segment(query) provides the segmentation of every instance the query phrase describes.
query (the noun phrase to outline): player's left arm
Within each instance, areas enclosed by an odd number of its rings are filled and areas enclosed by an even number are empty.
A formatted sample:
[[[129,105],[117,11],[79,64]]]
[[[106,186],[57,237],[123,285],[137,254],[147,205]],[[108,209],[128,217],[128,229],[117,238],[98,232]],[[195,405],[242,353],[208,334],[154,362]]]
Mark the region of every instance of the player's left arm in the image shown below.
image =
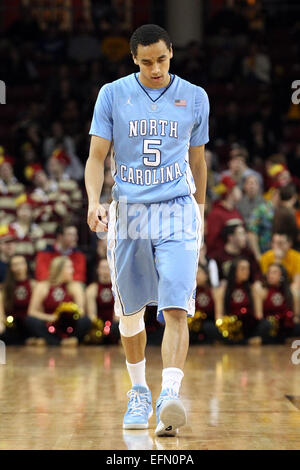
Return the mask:
[[[203,223],[204,219],[204,213],[206,193],[207,179],[207,167],[205,159],[205,145],[199,146],[191,146],[189,149],[189,161],[196,189],[194,196],[198,205],[199,206],[202,220]],[[204,226],[204,223],[201,224]]]
[[[204,214],[207,179],[207,168],[205,158],[205,145],[209,140],[208,132],[209,122],[209,100],[206,91],[200,87],[196,87],[194,111],[194,125],[191,134],[189,152],[189,162],[193,177],[196,189],[194,196],[198,205],[199,205],[202,222],[201,226],[202,236],[204,232]]]

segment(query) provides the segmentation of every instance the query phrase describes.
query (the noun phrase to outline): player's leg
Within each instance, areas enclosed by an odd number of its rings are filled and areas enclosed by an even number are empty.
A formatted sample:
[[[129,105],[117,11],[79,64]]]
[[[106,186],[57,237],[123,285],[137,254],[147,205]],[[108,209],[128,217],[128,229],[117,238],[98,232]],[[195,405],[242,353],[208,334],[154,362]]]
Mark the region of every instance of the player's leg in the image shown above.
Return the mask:
[[[183,371],[189,345],[189,334],[187,320],[186,311],[181,309],[164,309],[165,331],[162,343],[162,353],[163,369],[172,368],[178,368]]]
[[[120,317],[119,327],[121,336],[121,340],[125,354],[127,367],[131,381],[132,386],[140,385],[148,388],[145,376],[145,358],[146,336],[144,317],[145,308],[133,315]]]
[[[119,324],[122,344],[125,352],[127,369],[132,383],[132,387],[128,394],[129,399],[127,412],[125,414],[123,424],[123,429],[143,429],[148,428],[148,421],[153,413],[151,395],[149,388],[146,382],[145,369],[146,362],[145,357],[146,336],[144,320],[144,315],[145,309],[143,309],[136,314],[121,317]]]
[[[124,237],[119,235],[124,227],[121,219],[118,215],[118,207],[117,203],[112,203],[110,210],[110,217],[108,239],[108,259],[111,272],[112,284],[115,300],[115,314],[120,317],[119,327],[126,358],[126,364],[132,384],[132,388],[128,393],[129,399],[128,408],[123,421],[123,427],[127,429],[142,429],[148,427],[148,420],[152,413],[151,394],[146,382],[145,373],[145,356],[146,336],[144,318],[145,306],[152,301],[156,300],[153,293],[157,291],[157,275],[154,264],[151,241],[138,238]]]
[[[195,299],[196,277],[199,249],[200,224],[199,219],[199,212],[191,198],[178,198],[174,200],[180,205],[188,204],[181,227],[176,227],[173,223],[173,232],[169,240],[157,244],[155,253],[156,257],[156,264],[159,275],[159,319],[162,320],[162,309],[165,323],[165,329],[162,347],[163,370],[162,375],[162,390],[156,406],[157,416],[157,422],[156,435],[175,435],[178,428],[186,423],[186,414],[179,397],[181,382],[184,375],[183,371],[189,344],[189,336],[187,320],[187,315],[194,316],[195,308]],[[176,207],[175,212],[175,220],[179,220],[180,207]]]

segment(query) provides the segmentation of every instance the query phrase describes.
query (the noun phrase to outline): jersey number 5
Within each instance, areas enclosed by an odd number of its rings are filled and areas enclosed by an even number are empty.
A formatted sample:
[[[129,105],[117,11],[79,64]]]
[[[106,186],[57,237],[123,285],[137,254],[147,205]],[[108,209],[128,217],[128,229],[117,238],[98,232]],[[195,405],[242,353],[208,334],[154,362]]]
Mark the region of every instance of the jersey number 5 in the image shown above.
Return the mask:
[[[143,157],[143,162],[145,166],[151,166],[156,167],[160,165],[161,161],[161,152],[159,149],[155,148],[151,148],[150,145],[161,145],[162,140],[158,139],[145,139],[143,142],[143,154],[147,154],[156,156],[154,161],[149,159],[149,157]]]

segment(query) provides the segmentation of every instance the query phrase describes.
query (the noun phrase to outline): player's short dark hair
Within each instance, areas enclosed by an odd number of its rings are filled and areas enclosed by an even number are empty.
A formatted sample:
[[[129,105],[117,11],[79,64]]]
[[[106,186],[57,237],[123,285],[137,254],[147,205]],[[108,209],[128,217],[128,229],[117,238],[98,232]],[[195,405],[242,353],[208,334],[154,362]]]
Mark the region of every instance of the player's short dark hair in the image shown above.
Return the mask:
[[[161,40],[165,41],[164,42],[169,50],[171,47],[171,40],[166,30],[159,26],[154,24],[147,24],[141,26],[135,30],[130,39],[130,48],[133,55],[136,58],[137,54],[138,45],[147,46],[156,43]]]

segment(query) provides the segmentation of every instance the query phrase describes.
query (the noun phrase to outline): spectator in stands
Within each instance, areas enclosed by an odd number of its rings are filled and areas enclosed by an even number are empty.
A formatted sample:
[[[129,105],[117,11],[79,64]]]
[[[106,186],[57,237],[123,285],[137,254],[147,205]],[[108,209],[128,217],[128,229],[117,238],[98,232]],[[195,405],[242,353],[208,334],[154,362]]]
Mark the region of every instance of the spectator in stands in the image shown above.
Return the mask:
[[[44,144],[44,155],[47,161],[53,156],[57,158],[64,164],[63,168],[64,178],[70,178],[76,180],[82,180],[84,171],[83,166],[80,160],[76,154],[76,150],[75,146],[74,139],[67,135],[64,135],[64,131],[62,125],[59,121],[55,121],[52,126],[52,136],[45,139]],[[61,158],[59,159],[59,153],[61,154]]]
[[[212,343],[220,337],[218,330],[215,325],[215,311],[214,290],[211,285],[209,278],[209,272],[207,267],[199,263],[197,274],[197,283],[195,303],[196,309],[196,314],[201,313],[201,329],[196,328],[196,331],[193,331],[193,328],[190,328],[190,336],[191,342],[203,342]]]
[[[263,198],[261,194],[261,187],[258,179],[255,174],[251,174],[244,178],[243,187],[243,195],[241,199],[237,204],[237,208],[242,216],[246,224],[248,224],[252,212],[259,204],[263,203]]]
[[[4,312],[3,303],[3,295],[0,289],[0,340],[4,341],[4,336],[6,328],[6,320]]]
[[[1,225],[7,224],[14,220],[15,216],[15,200],[18,196],[24,192],[24,185],[18,181],[14,175],[13,166],[14,162],[13,158],[5,155],[3,147],[0,147],[0,215]]]
[[[105,238],[101,239],[98,239],[97,242],[97,253],[99,260],[102,259],[106,259],[107,253],[107,239]]]
[[[273,221],[275,209],[279,202],[279,191],[277,190],[272,193],[272,197],[269,201],[265,201],[258,205],[252,212],[250,216],[247,228],[248,230],[249,242],[255,256],[258,262],[260,261],[261,255],[271,248],[272,231],[273,225]]]
[[[57,183],[58,189],[62,193],[67,195],[69,199],[68,204],[69,208],[73,211],[76,211],[81,208],[82,204],[82,194],[77,182],[74,180],[77,179],[81,180],[83,175],[83,169],[82,164],[77,172],[78,178],[72,179],[72,172],[67,172],[66,169],[69,165],[70,160],[68,155],[62,150],[56,149],[51,155],[48,166],[50,177]]]
[[[217,159],[216,154],[207,149],[205,151],[205,159],[207,167],[207,196],[211,199],[215,200],[216,199],[216,195],[214,193],[213,189],[217,184],[219,177],[218,173],[216,171],[217,163]]]
[[[247,144],[247,148],[252,157],[252,161],[258,159],[264,159],[264,156],[269,154],[276,149],[275,143],[276,139],[275,134],[265,127],[267,125],[258,119],[251,123],[249,130],[248,128]]]
[[[297,225],[296,215],[296,211],[295,206],[298,200],[296,188],[294,184],[290,183],[280,188],[279,193],[279,203],[275,210],[274,216],[273,227],[273,232],[278,233],[287,233],[291,237],[292,241],[292,247],[298,248],[299,244],[299,229]]]
[[[283,233],[274,233],[272,237],[272,248],[266,252],[261,256],[260,263],[263,274],[265,275],[270,265],[276,263],[284,266],[287,271],[293,293],[297,298],[297,309],[300,295],[300,253],[297,251],[291,248],[292,242],[290,235]]]
[[[261,272],[260,267],[252,251],[247,244],[247,233],[243,224],[234,222],[233,223],[229,220],[224,227],[222,234],[224,238],[224,246],[215,255],[215,259],[218,265],[219,273],[219,277],[221,281],[227,279],[229,274],[230,268],[234,260],[239,257],[242,257],[248,260],[251,266],[254,281],[257,281],[261,279]]]
[[[4,312],[7,326],[5,333],[2,337],[2,340],[7,344],[24,344],[25,340],[28,340],[29,333],[26,326],[25,321],[28,312],[28,308],[33,288],[35,284],[34,280],[30,279],[27,261],[24,256],[17,255],[13,255],[9,261],[8,267],[5,280],[2,291],[2,305],[0,305],[0,311]]]
[[[267,157],[265,161],[264,176],[265,179],[264,186],[266,190],[269,190],[274,184],[275,183],[274,178],[276,178],[276,174],[278,171],[278,169],[281,169],[287,165],[287,161],[286,156],[282,153],[274,153]]]
[[[267,200],[271,199],[272,194],[277,188],[281,188],[292,183],[296,186],[298,193],[300,189],[300,182],[298,178],[294,176],[292,176],[288,168],[285,164],[275,164],[268,168],[268,174],[271,179],[270,182],[270,187],[268,191],[264,195]]]
[[[29,264],[31,269],[34,270],[36,252],[45,249],[46,245],[43,231],[33,220],[33,201],[24,193],[17,198],[16,203],[17,210],[16,215],[16,220],[9,225],[9,229],[14,232],[16,241],[16,254],[24,256]]]
[[[209,274],[209,282],[212,288],[215,288],[219,286],[219,280],[220,282],[219,276],[218,267],[217,263],[215,259],[212,259],[207,256],[207,249],[206,244],[204,241],[200,250],[199,261],[199,263],[207,269]]]
[[[102,319],[105,324],[107,323],[110,329],[110,333],[105,338],[104,344],[117,343],[119,338],[119,332],[118,323],[115,319],[114,314],[114,300],[112,292],[112,288],[109,267],[106,259],[100,259],[98,263],[97,276],[97,281],[89,285],[86,290],[86,299],[87,313],[92,322],[93,321],[98,318]]]
[[[31,333],[31,335],[43,339],[45,344],[52,345],[60,345],[72,346],[77,345],[87,332],[92,324],[89,319],[84,313],[84,290],[80,283],[73,280],[74,269],[72,261],[67,256],[59,256],[52,260],[49,272],[49,280],[38,282],[33,291],[28,310],[28,316],[26,320],[26,324]],[[70,324],[72,324],[72,331],[67,330],[67,334],[60,335],[61,327],[59,315],[55,311],[65,303],[75,303],[78,308],[78,314],[79,318],[74,322],[72,311],[70,309]]]
[[[16,240],[14,231],[9,228],[6,224],[5,226],[0,226],[0,288],[3,283],[5,279],[7,268],[8,268],[9,260],[16,252]]]
[[[78,236],[77,228],[73,224],[69,223],[58,227],[56,231],[56,240],[53,246],[48,246],[45,250],[38,253],[36,260],[36,269],[35,276],[38,281],[48,280],[49,274],[49,270],[52,260],[57,257],[66,256],[73,262],[74,270],[74,280],[84,283],[86,282],[86,260],[84,254],[77,248]]]
[[[291,291],[288,278],[287,271],[281,264],[274,263],[269,265],[266,272],[264,284],[255,286],[255,292],[254,301],[256,308],[257,317],[262,320],[258,326],[257,334],[261,337],[263,344],[268,344],[272,343],[283,342],[287,336],[300,336],[300,324],[294,322],[294,314],[296,303]]]
[[[54,180],[48,178],[41,165],[32,165],[26,168],[27,179],[33,182],[34,188],[30,193],[30,197],[34,202],[35,206],[34,213],[34,220],[44,232],[44,239],[47,244],[53,244],[55,240],[55,233],[59,224],[68,221],[68,210],[71,205],[68,194],[59,190],[58,185]]]
[[[238,185],[242,189],[245,179],[250,175],[254,175],[258,179],[260,187],[262,187],[263,183],[262,177],[259,173],[252,169],[247,166],[248,152],[246,148],[241,146],[237,144],[234,144],[231,149],[229,157],[229,164],[228,162],[229,169],[222,172],[221,177],[228,176],[235,180]]]
[[[271,62],[270,57],[266,51],[261,48],[258,44],[253,43],[250,48],[250,54],[244,58],[243,63],[243,73],[244,77],[252,81],[256,80],[266,84],[270,83],[271,77]]]
[[[216,252],[217,252],[223,247],[224,243],[222,237],[222,230],[228,220],[234,219],[243,221],[242,216],[236,208],[237,203],[241,197],[241,192],[235,181],[228,176],[224,176],[221,180],[218,190],[221,195],[221,201],[215,203],[211,211],[208,215],[206,223],[207,225],[206,241],[207,247],[207,253],[210,258],[214,258]]]
[[[223,315],[236,317],[235,321],[240,321],[243,338],[240,341],[244,343],[248,341],[250,337],[254,336],[257,323],[255,316],[253,300],[253,281],[252,277],[251,266],[248,260],[242,257],[234,260],[231,265],[226,283],[220,285],[215,297],[216,319],[221,319],[225,316]]]

